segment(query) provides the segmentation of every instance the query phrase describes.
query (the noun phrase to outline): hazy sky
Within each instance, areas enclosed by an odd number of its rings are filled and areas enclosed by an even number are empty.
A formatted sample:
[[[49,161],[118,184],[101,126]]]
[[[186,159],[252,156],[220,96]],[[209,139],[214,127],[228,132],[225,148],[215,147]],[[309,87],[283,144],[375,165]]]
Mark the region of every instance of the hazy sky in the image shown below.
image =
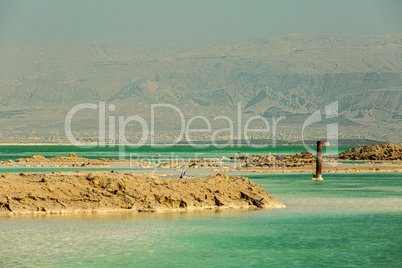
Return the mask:
[[[274,1],[266,0],[203,0],[195,1],[191,0],[103,1],[97,0],[41,1],[14,1],[0,0],[0,42],[48,43],[63,42],[98,41],[115,42],[128,45],[145,46],[172,45],[199,45],[223,43],[243,40],[263,35],[315,32],[320,33],[380,34],[389,34],[402,32],[402,0],[396,0],[279,0]]]

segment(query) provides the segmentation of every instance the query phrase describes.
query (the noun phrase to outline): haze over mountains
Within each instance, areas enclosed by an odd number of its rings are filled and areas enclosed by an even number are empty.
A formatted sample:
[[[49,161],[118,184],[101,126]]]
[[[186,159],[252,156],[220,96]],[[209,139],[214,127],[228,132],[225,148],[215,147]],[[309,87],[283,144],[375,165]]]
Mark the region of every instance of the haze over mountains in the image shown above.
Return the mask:
[[[107,114],[128,116],[137,114],[149,120],[151,104],[165,103],[177,106],[184,114],[187,120],[194,115],[201,115],[210,119],[215,130],[228,126],[212,120],[215,116],[226,115],[237,121],[237,104],[241,102],[244,121],[251,116],[261,115],[269,119],[283,115],[287,117],[278,126],[278,139],[295,140],[301,139],[302,123],[319,108],[323,114],[326,105],[339,101],[339,116],[333,120],[339,124],[339,137],[344,138],[367,138],[387,141],[402,142],[402,34],[379,36],[357,36],[342,34],[319,34],[311,33],[259,37],[241,42],[199,47],[164,47],[146,48],[130,47],[109,43],[92,43],[52,44],[39,46],[23,44],[0,44],[0,122],[2,126],[0,140],[4,142],[27,141],[57,142],[66,141],[64,133],[64,120],[68,111],[77,104],[105,102],[116,106],[116,110]],[[97,111],[78,112],[74,119],[73,128],[78,137],[97,137]],[[175,111],[167,109],[157,115],[157,119],[164,131],[161,139],[173,137],[180,126],[180,119]],[[317,138],[325,136],[324,120],[321,125],[311,126],[306,134],[307,138]],[[133,136],[138,128],[133,126]]]

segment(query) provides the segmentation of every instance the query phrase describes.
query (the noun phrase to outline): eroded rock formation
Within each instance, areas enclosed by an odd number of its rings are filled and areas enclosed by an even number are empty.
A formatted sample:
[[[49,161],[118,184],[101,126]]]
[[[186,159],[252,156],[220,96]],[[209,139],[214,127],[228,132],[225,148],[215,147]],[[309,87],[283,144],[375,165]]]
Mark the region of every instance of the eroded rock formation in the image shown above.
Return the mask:
[[[227,208],[255,208],[254,201],[264,198],[263,208],[282,208],[283,204],[264,191],[262,187],[243,177],[230,177],[223,173],[199,179],[164,179],[156,177],[140,175],[134,175],[130,173],[122,174],[115,172],[106,172],[100,171],[89,173],[81,171],[70,173],[53,172],[52,174],[34,174],[30,173],[10,174],[4,174],[0,176],[0,213],[33,213],[37,212],[50,213],[64,213],[106,211],[131,211],[135,212],[148,211],[185,210]]]

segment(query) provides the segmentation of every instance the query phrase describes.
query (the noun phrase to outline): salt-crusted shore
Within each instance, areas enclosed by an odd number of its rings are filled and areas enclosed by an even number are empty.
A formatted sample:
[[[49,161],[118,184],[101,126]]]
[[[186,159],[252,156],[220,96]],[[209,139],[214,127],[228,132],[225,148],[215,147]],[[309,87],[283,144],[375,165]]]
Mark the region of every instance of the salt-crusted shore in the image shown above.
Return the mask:
[[[262,187],[243,177],[230,177],[223,173],[203,178],[193,179],[164,179],[156,177],[100,171],[89,173],[81,171],[67,173],[57,172],[50,174],[21,173],[17,174],[0,174],[0,215],[47,213],[53,214],[66,213],[109,212],[115,211],[134,212],[152,212],[185,211],[211,209],[244,208],[257,208],[254,201],[264,198],[263,208],[281,208],[285,206],[263,190]]]
[[[166,159],[163,155],[157,154],[156,161],[150,162],[145,160],[137,159],[132,160],[126,159],[107,159],[103,158],[95,159],[89,159],[78,156],[74,153],[70,153],[69,156],[58,156],[51,158],[46,158],[40,155],[33,155],[27,158],[18,159],[14,161],[10,160],[5,160],[0,163],[1,166],[13,167],[17,168],[22,166],[27,167],[31,166],[36,167],[81,167],[108,168],[115,164],[130,164],[130,167],[145,168],[164,168],[183,169],[206,168],[215,171],[241,171],[275,173],[304,172],[315,172],[316,156],[304,150],[302,153],[293,155],[240,155],[229,158],[234,162],[223,162],[219,159],[192,159],[172,160]],[[324,155],[324,173],[329,172],[343,173],[358,172],[402,172],[402,147],[392,144],[382,144],[352,148],[338,155]],[[337,159],[350,162],[347,164],[338,164]],[[354,164],[354,161],[365,161],[365,163]]]

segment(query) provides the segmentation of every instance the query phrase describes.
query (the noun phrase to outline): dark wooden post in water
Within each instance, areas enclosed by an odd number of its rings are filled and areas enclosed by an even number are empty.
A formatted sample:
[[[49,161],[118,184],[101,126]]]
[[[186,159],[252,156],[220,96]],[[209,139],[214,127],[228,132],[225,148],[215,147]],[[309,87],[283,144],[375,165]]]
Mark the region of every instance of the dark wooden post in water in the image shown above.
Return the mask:
[[[316,163],[316,174],[314,179],[317,180],[323,180],[322,175],[322,155],[323,141],[317,141],[317,146]]]

